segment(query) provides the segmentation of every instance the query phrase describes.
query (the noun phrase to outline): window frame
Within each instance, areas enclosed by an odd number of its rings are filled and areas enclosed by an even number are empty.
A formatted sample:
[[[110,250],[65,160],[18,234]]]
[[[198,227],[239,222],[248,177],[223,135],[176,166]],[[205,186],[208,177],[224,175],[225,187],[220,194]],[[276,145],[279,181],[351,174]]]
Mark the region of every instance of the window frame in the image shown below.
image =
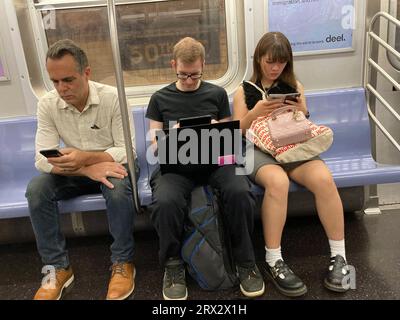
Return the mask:
[[[36,45],[38,53],[38,57],[41,69],[42,77],[45,88],[49,91],[54,89],[53,85],[46,71],[45,59],[48,48],[45,29],[42,18],[42,12],[51,9],[57,10],[68,9],[72,9],[100,7],[107,7],[107,0],[45,0],[35,4],[32,0],[28,0],[30,3],[29,8]],[[239,70],[239,59],[238,55],[239,49],[239,38],[237,27],[238,14],[237,9],[237,0],[224,0],[225,6],[226,31],[227,37],[227,57],[228,67],[226,73],[220,78],[206,81],[223,87],[227,86],[234,81],[238,74]],[[159,84],[139,86],[132,86],[124,88],[128,98],[139,98],[148,97],[156,91],[169,83]],[[117,0],[116,5],[136,4],[141,3],[164,2],[169,0]]]
[[[10,78],[8,69],[4,47],[2,38],[0,38],[0,65],[2,66],[3,74],[4,75],[0,75],[0,82],[3,82],[10,81]]]
[[[396,48],[396,37],[400,37],[400,35],[397,35],[397,32],[400,32],[400,30],[395,30],[397,29],[395,24],[394,24],[389,21],[388,24],[388,44],[398,51],[400,52],[400,48]],[[399,7],[399,2],[400,0],[390,0],[389,5],[389,14],[396,18],[398,20],[400,16],[400,12],[397,12],[397,8]],[[396,69],[398,71],[400,71],[400,61],[392,54],[388,51],[387,52],[387,56],[388,60],[392,67]]]

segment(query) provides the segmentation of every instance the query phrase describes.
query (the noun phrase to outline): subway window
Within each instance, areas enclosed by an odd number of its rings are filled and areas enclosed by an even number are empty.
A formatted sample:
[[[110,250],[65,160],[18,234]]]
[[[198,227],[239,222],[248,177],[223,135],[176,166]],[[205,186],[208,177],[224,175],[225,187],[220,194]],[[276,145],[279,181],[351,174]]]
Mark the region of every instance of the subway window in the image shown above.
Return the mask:
[[[129,1],[124,2],[118,1],[116,7],[119,41],[124,79],[126,87],[158,85],[175,81],[175,75],[171,72],[170,63],[173,46],[177,41],[184,37],[189,36],[196,38],[205,45],[207,66],[204,75],[205,80],[216,80],[222,78],[227,72],[229,67],[226,8],[228,1],[222,0],[173,0],[169,1]],[[116,86],[112,56],[108,23],[107,9],[105,1],[75,1],[66,3],[62,1],[44,1],[36,0],[35,5],[40,22],[40,35],[45,38],[48,46],[60,39],[67,38],[72,39],[87,52],[92,71],[92,80]]]

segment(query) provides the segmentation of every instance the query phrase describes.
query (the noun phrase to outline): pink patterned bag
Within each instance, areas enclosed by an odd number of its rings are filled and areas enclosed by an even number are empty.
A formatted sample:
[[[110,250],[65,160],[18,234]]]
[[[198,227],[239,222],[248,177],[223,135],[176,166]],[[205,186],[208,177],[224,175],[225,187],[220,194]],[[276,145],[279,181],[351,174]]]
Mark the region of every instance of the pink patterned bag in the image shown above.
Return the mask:
[[[271,119],[271,115],[256,118],[252,124],[246,135],[248,139],[263,151],[272,155],[279,163],[287,163],[308,160],[316,156],[329,149],[333,141],[333,132],[329,127],[317,125],[306,119],[305,119],[311,131],[311,137],[306,141],[284,145],[279,144],[279,146],[275,145],[270,133],[270,129],[268,123]]]
[[[328,127],[315,124],[308,120],[302,112],[295,110],[293,106],[286,105],[270,113],[269,115],[260,117],[254,120],[246,134],[247,138],[263,151],[272,155],[279,163],[287,163],[308,160],[322,153],[329,149],[333,142],[333,131]],[[266,92],[253,83],[248,81],[246,82],[255,87],[262,94],[262,98],[266,100]]]
[[[312,137],[310,122],[306,118],[303,112],[296,111],[294,107],[287,105],[271,112],[268,119],[267,118],[268,127],[271,139],[275,147],[281,147],[287,145],[306,141]]]

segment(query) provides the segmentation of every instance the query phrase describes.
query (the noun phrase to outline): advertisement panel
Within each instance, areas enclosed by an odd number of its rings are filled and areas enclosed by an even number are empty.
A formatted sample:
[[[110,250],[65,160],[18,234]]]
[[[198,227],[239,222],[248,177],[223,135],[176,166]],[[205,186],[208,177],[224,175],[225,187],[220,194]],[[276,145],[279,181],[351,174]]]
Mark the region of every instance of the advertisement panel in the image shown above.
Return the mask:
[[[324,51],[352,49],[353,39],[353,31],[355,23],[355,15],[354,0],[268,0],[269,31],[279,31],[285,34],[290,41],[294,52],[305,52]]]

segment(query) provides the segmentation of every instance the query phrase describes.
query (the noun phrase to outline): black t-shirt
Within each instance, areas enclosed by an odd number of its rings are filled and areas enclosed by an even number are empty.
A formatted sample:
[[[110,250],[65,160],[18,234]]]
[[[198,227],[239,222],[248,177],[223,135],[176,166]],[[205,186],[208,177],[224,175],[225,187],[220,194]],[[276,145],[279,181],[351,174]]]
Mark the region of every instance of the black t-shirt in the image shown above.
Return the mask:
[[[186,92],[181,91],[176,88],[176,83],[173,83],[161,89],[153,94],[150,100],[146,115],[147,118],[163,123],[164,129],[169,128],[171,120],[175,122],[182,118],[209,115],[215,120],[220,120],[231,116],[228,98],[226,91],[222,88],[212,84],[202,81],[200,86],[196,91]]]
[[[260,91],[258,90],[252,85],[244,81],[243,83],[243,87],[245,96],[245,100],[248,110],[252,110],[257,103],[258,101],[262,99],[262,95]],[[277,81],[271,88],[263,88],[265,92],[274,93],[278,93],[282,94],[287,93],[296,92],[298,91],[294,88],[281,81]],[[262,84],[259,80],[256,84],[259,88],[262,88]]]
[[[259,100],[262,100],[262,95],[260,91],[258,90],[252,85],[244,81],[243,84],[246,105],[248,109],[248,110],[252,110]],[[256,84],[259,88],[263,88],[260,82],[257,82]],[[265,93],[268,89],[269,88],[264,88]]]

